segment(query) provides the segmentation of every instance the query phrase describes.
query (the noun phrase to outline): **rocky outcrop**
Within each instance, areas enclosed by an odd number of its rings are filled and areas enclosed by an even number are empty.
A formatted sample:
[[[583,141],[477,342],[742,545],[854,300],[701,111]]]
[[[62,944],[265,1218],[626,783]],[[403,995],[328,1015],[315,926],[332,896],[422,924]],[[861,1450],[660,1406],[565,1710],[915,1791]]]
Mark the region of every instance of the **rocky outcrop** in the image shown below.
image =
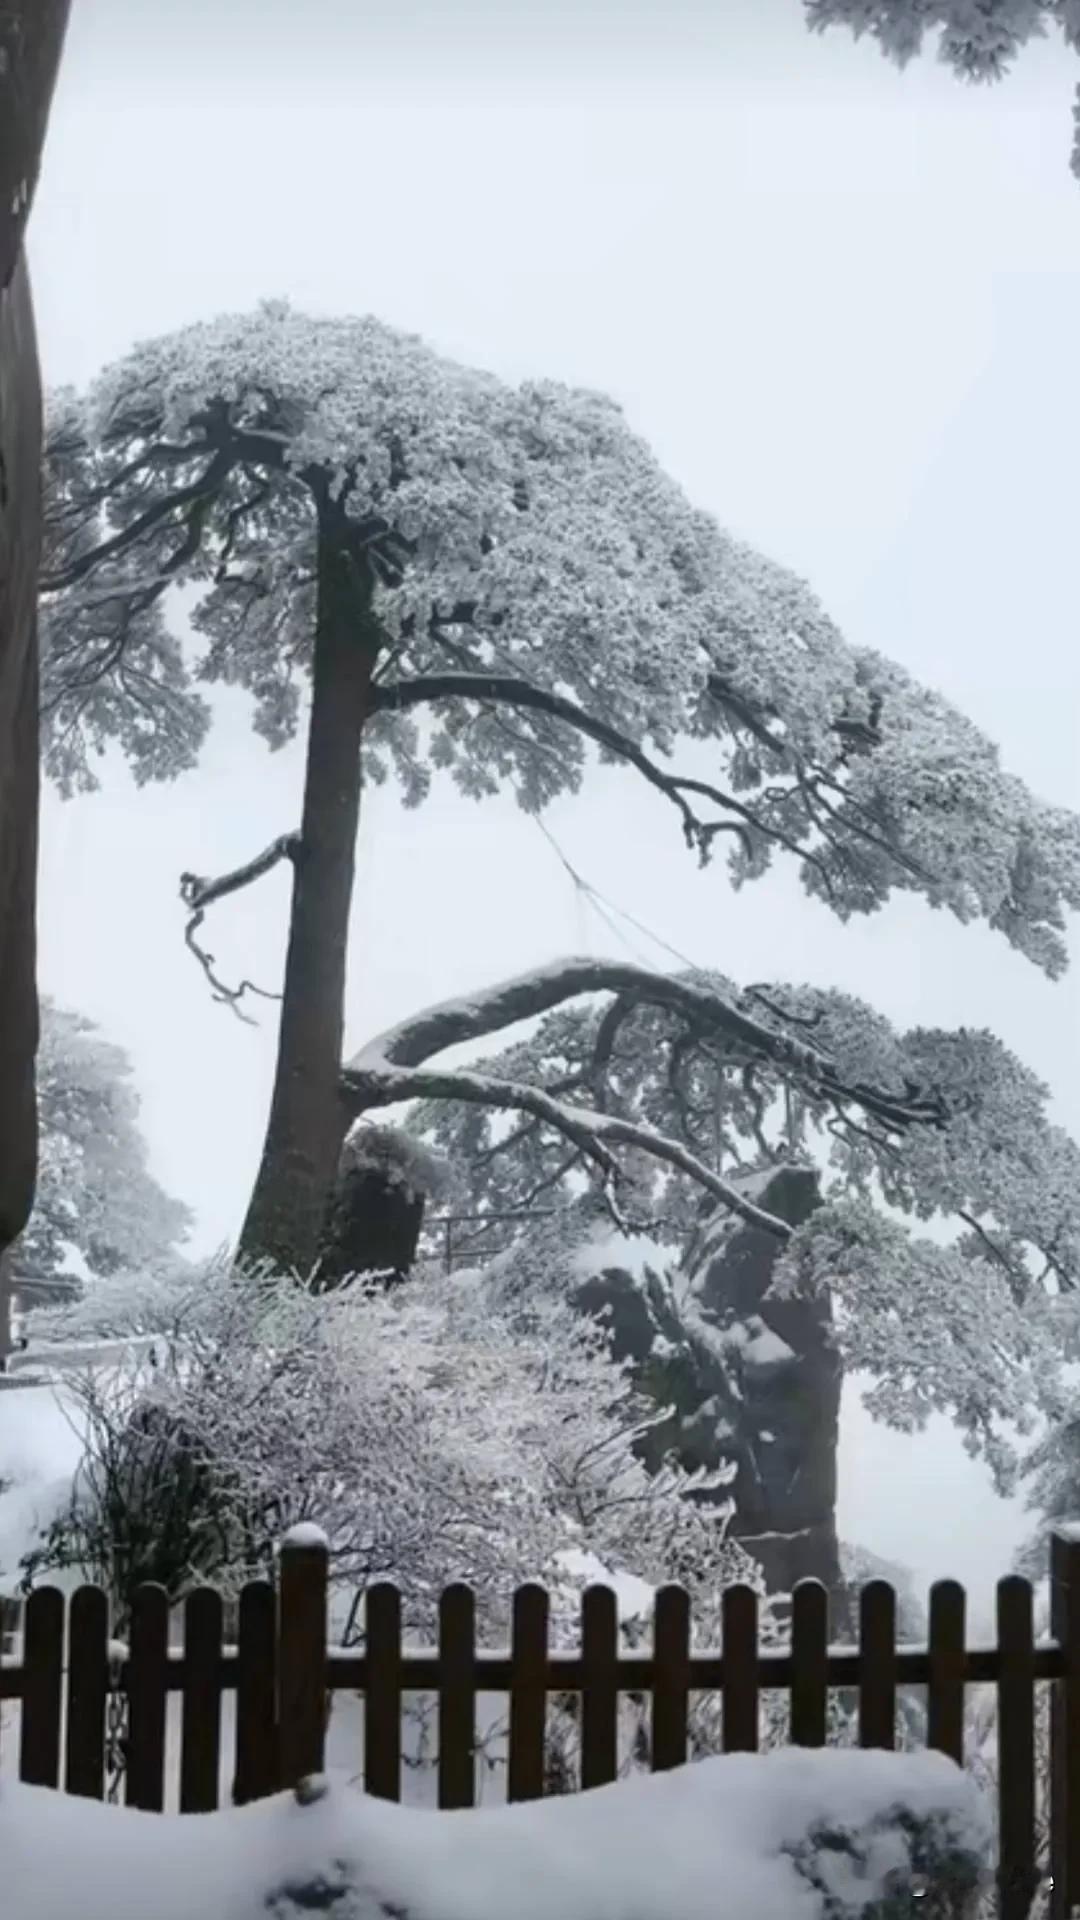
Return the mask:
[[[732,1345],[738,1398],[733,1453],[738,1468],[732,1490],[737,1508],[732,1530],[761,1564],[769,1590],[787,1592],[801,1578],[816,1577],[838,1596],[843,1586],[836,1529],[837,1461],[842,1367],[832,1334],[829,1294],[772,1297],[769,1293],[780,1248],[776,1238],[759,1229],[740,1224],[713,1257],[707,1253],[692,1280],[696,1311]],[[758,1203],[794,1226],[802,1225],[820,1201],[818,1178],[813,1169],[785,1168],[761,1192]]]
[[[818,1577],[841,1605],[845,1591],[836,1532],[836,1469],[842,1368],[832,1337],[829,1296],[773,1298],[770,1291],[780,1247],[773,1235],[723,1216],[705,1226],[679,1274],[643,1263],[632,1273],[612,1263],[578,1281],[575,1296],[582,1308],[608,1318],[616,1354],[632,1362],[635,1380],[660,1405],[672,1405],[671,1417],[644,1436],[641,1455],[654,1466],[672,1450],[687,1468],[717,1469],[727,1459],[735,1469],[731,1484],[699,1497],[717,1502],[734,1499],[733,1533],[760,1563],[769,1591],[786,1594],[800,1578]],[[789,1166],[757,1178],[753,1196],[759,1205],[796,1226],[805,1221],[821,1199],[815,1171]]]
[[[395,1127],[366,1124],[355,1129],[345,1141],[321,1239],[314,1283],[325,1291],[365,1274],[391,1288],[406,1279],[416,1259],[427,1201],[442,1192],[447,1178],[441,1161],[423,1145]]]

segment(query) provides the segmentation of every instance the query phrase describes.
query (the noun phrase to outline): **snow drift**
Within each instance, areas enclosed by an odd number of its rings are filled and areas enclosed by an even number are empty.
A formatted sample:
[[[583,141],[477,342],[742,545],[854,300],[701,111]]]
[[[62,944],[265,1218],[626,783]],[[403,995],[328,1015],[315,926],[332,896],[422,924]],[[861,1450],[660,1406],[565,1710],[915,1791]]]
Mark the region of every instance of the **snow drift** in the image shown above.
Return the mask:
[[[294,1920],[316,1911],[347,1920],[836,1920],[964,1915],[978,1883],[991,1831],[984,1804],[970,1781],[942,1755],[790,1749],[761,1756],[727,1756],[539,1803],[439,1814],[387,1804],[325,1780],[307,1782],[296,1794],[209,1816],[141,1814],[20,1785],[0,1794],[0,1841],[6,1920],[147,1920],[267,1920]]]

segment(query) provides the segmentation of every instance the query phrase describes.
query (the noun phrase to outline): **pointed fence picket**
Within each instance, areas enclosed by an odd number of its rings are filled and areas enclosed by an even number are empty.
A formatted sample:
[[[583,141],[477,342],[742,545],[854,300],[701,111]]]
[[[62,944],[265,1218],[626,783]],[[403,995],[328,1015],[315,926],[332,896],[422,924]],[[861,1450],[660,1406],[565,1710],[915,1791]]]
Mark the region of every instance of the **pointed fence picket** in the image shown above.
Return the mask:
[[[963,1588],[944,1580],[931,1589],[927,1646],[915,1649],[896,1645],[896,1595],[887,1583],[872,1581],[860,1591],[858,1646],[830,1647],[825,1589],[806,1581],[793,1594],[789,1650],[760,1648],[756,1594],[738,1586],[722,1595],[722,1650],[695,1652],[687,1594],[667,1586],[656,1595],[652,1651],[621,1652],[615,1594],[597,1585],[582,1595],[580,1649],[574,1654],[549,1646],[549,1596],[540,1586],[524,1586],[514,1595],[509,1652],[478,1649],[474,1593],[459,1583],[440,1595],[438,1649],[424,1652],[403,1645],[401,1595],[385,1582],[367,1590],[363,1652],[328,1645],[328,1558],[324,1547],[307,1541],[283,1545],[278,1581],[249,1584],[235,1609],[235,1638],[226,1645],[221,1597],[197,1590],[184,1601],[182,1645],[170,1645],[170,1611],[164,1591],[148,1585],[135,1596],[123,1660],[109,1643],[106,1596],[90,1587],[66,1598],[48,1586],[32,1592],[22,1610],[21,1645],[0,1660],[0,1703],[16,1703],[18,1774],[27,1783],[101,1799],[110,1788],[109,1715],[124,1709],[123,1795],[127,1805],[153,1811],[166,1805],[171,1752],[181,1812],[211,1812],[221,1801],[223,1709],[228,1706],[232,1730],[231,1800],[245,1803],[294,1784],[323,1767],[330,1700],[335,1691],[363,1696],[362,1771],[366,1792],[395,1801],[402,1793],[402,1698],[420,1692],[438,1700],[438,1806],[462,1808],[475,1802],[478,1703],[483,1695],[506,1695],[509,1707],[506,1792],[512,1802],[538,1798],[545,1790],[545,1727],[552,1694],[578,1701],[581,1787],[605,1784],[619,1772],[619,1699],[631,1692],[650,1701],[652,1770],[682,1765],[688,1754],[691,1699],[702,1692],[720,1693],[723,1750],[752,1752],[759,1745],[761,1696],[776,1689],[788,1697],[790,1741],[815,1748],[827,1741],[830,1696],[855,1697],[860,1745],[888,1749],[896,1745],[899,1694],[906,1688],[925,1688],[927,1745],[963,1762],[966,1689],[993,1685],[998,1707],[998,1883],[1000,1920],[1022,1920],[1045,1870],[1054,1920],[1080,1909],[1080,1532],[1059,1532],[1052,1541],[1050,1638],[1035,1639],[1031,1583],[1014,1575],[998,1583],[995,1645],[967,1647]],[[1037,1858],[1037,1694],[1050,1685],[1050,1858]],[[172,1701],[178,1706],[179,1744],[168,1734]]]

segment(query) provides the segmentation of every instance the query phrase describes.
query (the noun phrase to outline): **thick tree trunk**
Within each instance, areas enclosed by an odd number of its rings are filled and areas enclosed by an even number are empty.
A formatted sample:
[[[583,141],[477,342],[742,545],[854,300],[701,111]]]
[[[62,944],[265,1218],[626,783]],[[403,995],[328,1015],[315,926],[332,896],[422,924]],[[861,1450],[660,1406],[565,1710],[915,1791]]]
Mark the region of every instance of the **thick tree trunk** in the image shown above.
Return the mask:
[[[307,1277],[315,1262],[323,1220],[334,1184],[348,1117],[339,1100],[348,933],[361,793],[361,744],[380,637],[370,606],[370,592],[349,552],[349,526],[340,507],[324,502],[320,508],[317,618],[312,677],[313,687],[300,842],[294,863],[293,895],[275,1080],[265,1145],[240,1243],[246,1257],[271,1259],[278,1268]]]
[[[41,392],[36,339],[23,239],[39,170],[49,110],[67,21],[67,0],[16,0],[0,9],[0,1371],[5,1369],[12,1346],[12,1264],[9,1248],[26,1224],[32,1203],[36,1171],[37,1129],[34,1069],[38,1035],[35,922],[38,809],[38,677],[36,612],[41,530]]]

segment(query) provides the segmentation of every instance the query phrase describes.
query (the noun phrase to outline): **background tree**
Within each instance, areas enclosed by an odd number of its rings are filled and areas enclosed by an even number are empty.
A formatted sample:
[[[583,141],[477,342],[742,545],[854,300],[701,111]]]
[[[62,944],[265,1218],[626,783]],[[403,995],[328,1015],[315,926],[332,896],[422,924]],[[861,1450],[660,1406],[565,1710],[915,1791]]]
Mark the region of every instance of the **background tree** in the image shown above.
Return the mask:
[[[79,1263],[96,1278],[107,1279],[124,1270],[155,1268],[177,1254],[193,1223],[188,1207],[167,1195],[149,1171],[130,1059],[121,1048],[105,1040],[89,1020],[44,998],[38,1068],[40,1143],[38,1182],[34,1210],[14,1255],[15,1288],[34,1300],[42,1288],[79,1287]]]
[[[194,764],[210,717],[196,683],[234,682],[254,695],[256,725],[273,746],[297,730],[303,688],[311,693],[302,821],[244,868],[215,880],[185,875],[190,937],[219,993],[237,1005],[247,990],[218,982],[197,933],[208,905],[287,858],[295,869],[277,1067],[264,1152],[242,1239],[247,1251],[310,1270],[349,1117],[338,1089],[347,931],[362,781],[396,775],[410,804],[422,800],[440,768],[477,797],[508,786],[528,810],[580,785],[590,750],[630,766],[671,804],[685,839],[704,861],[724,836],[736,884],[764,873],[777,846],[797,858],[807,888],[843,915],[876,910],[895,889],[915,890],[966,920],[981,915],[1051,974],[1064,967],[1063,909],[1080,901],[1080,832],[1072,816],[1044,806],[1000,769],[995,750],[967,720],[879,655],[847,645],[803,584],[730,538],[687,501],[607,399],[543,383],[514,388],[456,365],[373,320],[310,320],[277,302],[141,346],[102,377],[86,401],[66,392],[53,402],[48,454],[46,765],[67,789],[92,784],[94,751],[119,738],[139,779],[173,776]],[[180,637],[169,589],[192,588],[191,634]]]
[[[1069,48],[1080,51],[1080,7],[1075,0],[932,0],[802,0],[810,28],[821,31],[832,25],[847,25],[858,38],[866,34],[876,39],[884,52],[902,67],[922,52],[927,37],[938,35],[938,55],[960,77],[974,83],[1001,80],[1026,44],[1045,36],[1050,27],[1059,28]],[[1073,111],[1078,130],[1072,150],[1072,171],[1080,176],[1080,106]]]
[[[741,990],[720,975],[663,976],[605,961],[569,961],[419,1015],[364,1048],[343,1073],[343,1096],[360,1115],[415,1097],[423,1103],[411,1124],[460,1169],[478,1215],[518,1211],[525,1222],[497,1265],[511,1297],[549,1291],[613,1318],[616,1354],[631,1363],[638,1386],[673,1415],[643,1438],[642,1453],[656,1463],[673,1449],[686,1467],[736,1463],[734,1523],[778,1589],[807,1572],[841,1585],[835,1518],[837,1420],[842,1369],[870,1375],[870,1411],[901,1429],[917,1429],[932,1411],[947,1412],[1006,1487],[1017,1467],[1007,1430],[1060,1406],[1065,1326],[1080,1275],[1080,1153],[1047,1115],[1047,1089],[989,1032],[918,1029],[901,1034],[859,1000],[820,989],[770,983]],[[440,1066],[437,1054],[543,1014],[529,1036],[468,1068]]]

